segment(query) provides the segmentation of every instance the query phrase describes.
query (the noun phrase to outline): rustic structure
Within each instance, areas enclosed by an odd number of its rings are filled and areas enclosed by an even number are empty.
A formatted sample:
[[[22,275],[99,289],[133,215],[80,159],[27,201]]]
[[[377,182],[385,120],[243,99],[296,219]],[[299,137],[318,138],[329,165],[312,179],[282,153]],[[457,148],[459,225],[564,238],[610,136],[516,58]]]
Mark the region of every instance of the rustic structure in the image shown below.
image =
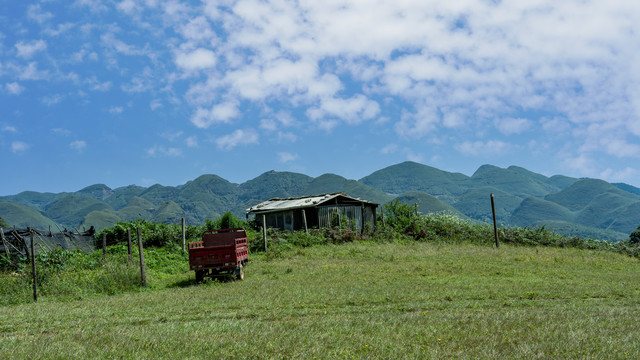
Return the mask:
[[[267,228],[274,228],[282,230],[304,230],[310,228],[337,227],[338,226],[351,228],[362,232],[367,227],[374,229],[376,221],[376,212],[377,204],[349,196],[343,193],[331,193],[327,194],[292,198],[273,198],[247,209],[247,216],[254,215],[258,224],[262,225],[264,218]]]

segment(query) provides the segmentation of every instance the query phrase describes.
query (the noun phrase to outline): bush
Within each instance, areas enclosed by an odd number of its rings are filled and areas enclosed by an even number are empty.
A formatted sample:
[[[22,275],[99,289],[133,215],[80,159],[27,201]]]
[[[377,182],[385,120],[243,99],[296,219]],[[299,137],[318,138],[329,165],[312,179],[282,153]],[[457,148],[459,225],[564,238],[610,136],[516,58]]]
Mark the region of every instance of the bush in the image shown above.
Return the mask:
[[[628,242],[633,245],[635,245],[640,244],[640,226],[637,226],[639,227],[630,234]]]
[[[220,217],[216,221],[206,220],[205,227],[206,230],[223,229],[240,228],[244,228],[248,227],[246,221],[236,218],[231,212],[227,212]]]

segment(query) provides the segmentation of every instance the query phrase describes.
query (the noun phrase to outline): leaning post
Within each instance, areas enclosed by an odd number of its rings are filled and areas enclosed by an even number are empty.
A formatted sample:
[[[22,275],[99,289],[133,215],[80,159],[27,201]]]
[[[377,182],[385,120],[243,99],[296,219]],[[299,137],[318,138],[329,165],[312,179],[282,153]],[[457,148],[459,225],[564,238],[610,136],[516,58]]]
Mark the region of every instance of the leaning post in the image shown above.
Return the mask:
[[[264,250],[266,254],[267,248],[267,241],[266,222],[266,217],[263,213],[262,218],[262,227],[264,246]]]
[[[132,255],[132,249],[131,234],[131,230],[129,227],[127,230],[127,243],[128,259],[130,264],[134,263],[133,262]]]
[[[142,286],[146,288],[146,271],[144,259],[143,248],[141,233],[141,228],[137,227],[138,246],[139,250],[140,265],[141,271],[141,276]]]
[[[31,251],[31,263],[32,267],[33,285],[33,294],[34,302],[37,302],[37,273],[35,259],[34,233],[33,229],[29,228],[31,244],[30,243]]]
[[[499,248],[499,244],[497,228],[497,222],[495,208],[494,195],[492,192],[490,196],[491,198],[491,202],[493,218],[494,230],[494,235],[496,248]]]
[[[183,216],[182,221],[182,251],[185,252],[186,250],[186,234],[185,223],[185,219]]]

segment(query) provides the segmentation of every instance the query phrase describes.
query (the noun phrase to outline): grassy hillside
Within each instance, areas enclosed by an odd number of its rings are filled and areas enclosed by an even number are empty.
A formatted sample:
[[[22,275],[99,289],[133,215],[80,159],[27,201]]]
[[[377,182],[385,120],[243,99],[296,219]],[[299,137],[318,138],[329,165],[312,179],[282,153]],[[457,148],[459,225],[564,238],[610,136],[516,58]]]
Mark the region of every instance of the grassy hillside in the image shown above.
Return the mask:
[[[305,187],[314,179],[306,175],[289,172],[282,172],[271,171],[263,173],[259,176],[240,185],[240,189],[241,193],[240,200],[257,199],[267,199],[277,197],[293,197],[303,195]]]
[[[576,216],[575,214],[566,208],[556,203],[536,198],[531,197],[524,200],[521,204],[513,213],[508,222],[510,224],[520,226],[527,226],[536,222],[550,220],[566,222],[573,222]]]
[[[72,226],[82,223],[84,218],[93,211],[112,211],[113,209],[105,203],[96,199],[74,195],[68,195],[50,205],[45,211],[45,215],[52,220],[59,224],[71,225]]]
[[[595,198],[604,194],[618,195],[619,197],[626,198],[631,201],[640,201],[640,196],[626,192],[602,180],[594,179],[583,179],[576,182],[568,187],[557,193],[547,195],[545,199],[561,205],[573,211],[578,211],[590,204]],[[607,204],[602,205],[607,207]]]
[[[113,190],[113,194],[104,201],[111,206],[115,210],[119,210],[125,206],[130,202],[132,198],[136,197],[143,193],[147,189],[140,186],[132,185],[128,185],[130,186],[120,187]]]
[[[29,207],[18,204],[6,202],[0,202],[0,214],[7,224],[20,228],[32,227],[38,229],[46,229],[50,226],[55,226],[53,221],[52,221],[37,211]]]
[[[384,193],[380,190],[354,180],[349,180],[343,177],[333,174],[324,174],[312,180],[303,191],[304,194],[315,195],[326,193],[342,192],[350,196],[381,204],[391,201],[393,197]]]
[[[80,296],[69,294],[58,299],[44,294],[37,304],[1,306],[0,358],[144,358],[165,359],[188,358],[368,358],[393,359],[468,358],[631,359],[640,357],[637,317],[640,292],[640,265],[637,259],[606,251],[513,246],[505,245],[497,249],[483,245],[436,243],[355,243],[296,248],[275,254],[252,254],[244,281],[195,285],[193,276],[185,267],[169,268],[165,266],[170,255],[160,251],[147,253],[149,289],[143,290],[131,285],[121,285],[126,294],[88,296],[81,289],[102,290],[118,279],[120,285],[135,282],[140,269],[123,265],[99,265],[76,277],[88,282],[80,289]],[[15,286],[21,279],[6,275],[0,278],[0,287]],[[30,288],[25,281],[24,298],[30,298]],[[176,263],[186,264],[186,258],[174,257]],[[124,254],[110,249],[113,259]]]
[[[453,207],[441,201],[435,197],[426,193],[417,191],[400,194],[396,199],[402,203],[412,205],[416,204],[418,207],[418,211],[423,214],[444,212],[461,217],[466,217]]]
[[[607,241],[623,241],[629,239],[629,233],[625,233],[602,229],[590,226],[570,222],[554,220],[545,220],[543,221],[537,221],[532,223],[528,223],[527,226],[534,227],[542,227],[542,226],[555,232],[569,236],[574,236],[582,238],[586,238],[597,239]]]
[[[0,202],[9,202],[26,206],[35,209],[39,211],[44,211],[47,206],[56,201],[62,198],[68,194],[62,193],[57,194],[51,193],[43,193],[31,191],[26,191],[15,195],[3,197],[0,197]]]
[[[468,187],[475,188],[490,186],[512,195],[523,197],[532,196],[541,197],[553,192],[556,192],[560,189],[546,183],[546,178],[541,175],[529,172],[524,169],[516,167],[512,167],[505,169],[490,165],[482,165],[470,178]]]
[[[359,180],[361,182],[365,184],[379,189],[388,194],[397,195],[410,191],[421,191],[435,196],[446,195],[459,194],[463,192],[465,188],[463,183],[469,178],[463,174],[446,172],[429,166],[409,161],[408,161],[379,170]]]
[[[487,222],[491,222],[493,216],[492,211],[490,194],[494,193],[494,201],[496,209],[496,217],[502,222],[506,222],[509,218],[514,210],[521,204],[522,198],[510,194],[493,187],[479,187],[467,190],[451,205],[462,213],[474,219]]]

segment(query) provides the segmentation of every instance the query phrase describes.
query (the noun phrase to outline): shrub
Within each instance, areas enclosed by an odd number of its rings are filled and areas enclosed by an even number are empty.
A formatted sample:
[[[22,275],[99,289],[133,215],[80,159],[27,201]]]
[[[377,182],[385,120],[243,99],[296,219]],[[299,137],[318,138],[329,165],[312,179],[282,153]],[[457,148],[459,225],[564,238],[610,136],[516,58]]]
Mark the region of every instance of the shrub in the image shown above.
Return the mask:
[[[640,226],[637,226],[639,227],[630,234],[628,242],[633,245],[635,245],[640,244]]]

